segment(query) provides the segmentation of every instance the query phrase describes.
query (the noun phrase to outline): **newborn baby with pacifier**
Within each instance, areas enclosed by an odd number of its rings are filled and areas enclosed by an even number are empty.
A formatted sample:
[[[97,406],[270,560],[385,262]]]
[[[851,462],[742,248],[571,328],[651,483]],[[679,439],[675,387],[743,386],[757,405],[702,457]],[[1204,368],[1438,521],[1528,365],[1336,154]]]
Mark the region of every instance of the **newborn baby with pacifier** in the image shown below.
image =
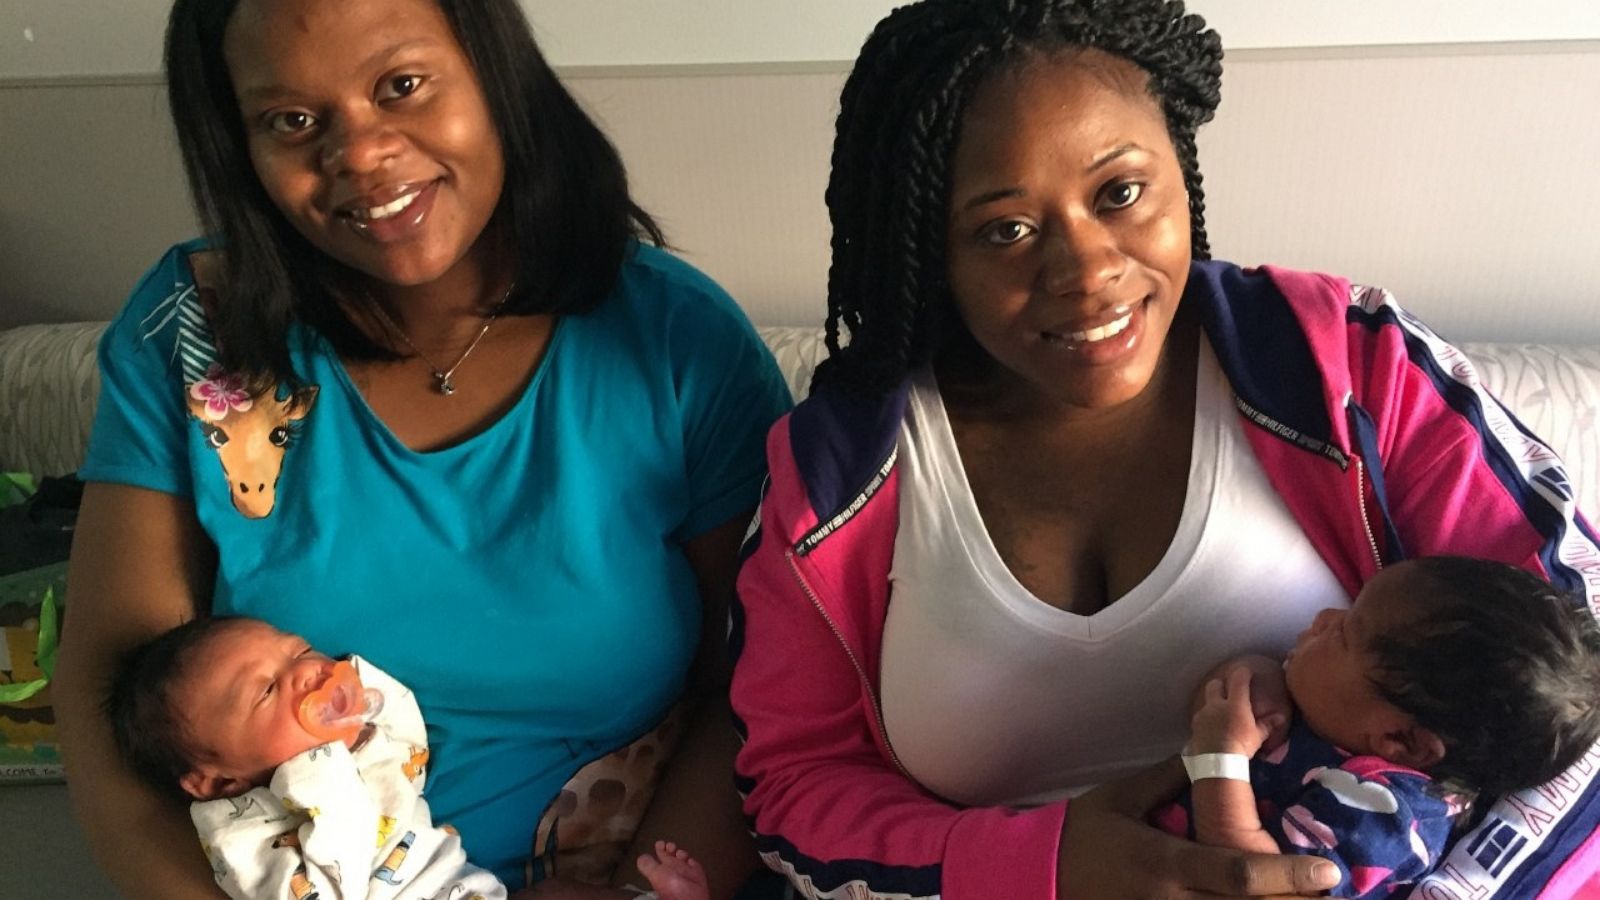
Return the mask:
[[[121,664],[106,705],[119,749],[134,768],[159,790],[179,789],[192,800],[191,815],[219,885],[234,898],[294,897],[505,898],[507,890],[492,874],[468,863],[458,835],[447,826],[436,826],[421,795],[429,751],[422,717],[411,691],[359,656],[337,661],[311,648],[304,639],[255,619],[220,617],[194,620],[135,648]]]
[[[337,661],[313,649],[306,640],[251,618],[218,617],[193,620],[132,650],[119,666],[106,706],[118,748],[129,764],[157,790],[180,791],[192,800],[191,814],[219,885],[234,898],[326,897],[505,898],[507,889],[490,873],[468,863],[458,834],[447,825],[434,825],[422,792],[429,753],[422,716],[411,691],[360,656]],[[664,900],[697,900],[708,895],[704,874],[696,862],[672,845],[657,843],[656,859],[641,858],[641,869]]]

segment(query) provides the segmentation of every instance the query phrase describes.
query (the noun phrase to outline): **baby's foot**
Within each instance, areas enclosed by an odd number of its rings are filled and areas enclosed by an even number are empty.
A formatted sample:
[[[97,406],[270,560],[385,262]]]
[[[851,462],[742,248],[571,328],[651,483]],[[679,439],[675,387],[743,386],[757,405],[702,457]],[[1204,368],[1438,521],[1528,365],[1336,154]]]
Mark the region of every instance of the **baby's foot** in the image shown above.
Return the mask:
[[[654,846],[655,855],[644,854],[637,859],[637,867],[662,900],[708,900],[709,892],[706,876],[700,864],[685,851],[668,841],[657,841]]]

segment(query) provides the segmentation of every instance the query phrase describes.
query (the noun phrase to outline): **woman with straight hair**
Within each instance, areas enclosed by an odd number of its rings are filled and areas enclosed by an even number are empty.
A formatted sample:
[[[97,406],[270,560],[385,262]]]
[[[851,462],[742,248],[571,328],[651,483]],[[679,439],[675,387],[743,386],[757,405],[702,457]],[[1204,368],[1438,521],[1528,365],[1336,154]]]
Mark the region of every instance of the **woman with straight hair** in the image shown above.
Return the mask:
[[[469,857],[515,889],[537,883],[540,897],[626,896],[636,854],[666,836],[704,862],[715,897],[729,897],[755,863],[730,779],[734,742],[727,720],[723,629],[741,538],[763,481],[762,435],[790,401],[778,370],[739,308],[712,281],[663,250],[660,229],[632,199],[619,155],[546,65],[514,0],[176,0],[165,53],[171,112],[206,238],[174,247],[145,276],[101,343],[102,397],[82,478],[88,482],[71,567],[73,621],[62,648],[57,697],[72,797],[98,858],[129,897],[217,897],[211,872],[183,809],[140,788],[113,752],[99,702],[115,658],[142,640],[201,614],[257,616],[336,655],[358,652],[413,689],[429,726],[428,799],[435,820],[458,828]]]

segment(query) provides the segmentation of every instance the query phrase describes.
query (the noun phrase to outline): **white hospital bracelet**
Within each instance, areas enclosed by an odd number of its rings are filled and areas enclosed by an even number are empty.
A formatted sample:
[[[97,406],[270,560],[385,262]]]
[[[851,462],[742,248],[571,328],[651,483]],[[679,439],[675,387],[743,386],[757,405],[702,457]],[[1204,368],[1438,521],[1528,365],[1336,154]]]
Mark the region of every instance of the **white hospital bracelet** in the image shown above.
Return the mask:
[[[1236,753],[1207,753],[1192,755],[1181,755],[1182,760],[1191,782],[1196,782],[1203,779],[1225,779],[1246,782],[1250,782],[1248,760],[1246,756]]]

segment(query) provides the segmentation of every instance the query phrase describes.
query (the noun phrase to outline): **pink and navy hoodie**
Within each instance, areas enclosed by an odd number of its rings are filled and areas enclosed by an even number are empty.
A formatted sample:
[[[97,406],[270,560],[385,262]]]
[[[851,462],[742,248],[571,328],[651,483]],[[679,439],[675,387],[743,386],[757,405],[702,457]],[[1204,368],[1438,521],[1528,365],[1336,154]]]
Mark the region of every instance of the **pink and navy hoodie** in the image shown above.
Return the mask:
[[[822,388],[778,423],[768,437],[770,479],[740,577],[730,640],[735,667],[731,698],[744,744],[736,762],[738,781],[764,860],[812,898],[1055,898],[1058,845],[1067,802],[1026,809],[956,807],[937,799],[906,774],[885,734],[877,687],[899,505],[896,447],[908,390],[904,387],[881,398],[864,398]],[[1414,556],[1449,553],[1501,560],[1537,572],[1600,611],[1600,545],[1579,514],[1561,461],[1483,388],[1469,360],[1396,305],[1391,295],[1324,275],[1197,261],[1181,302],[1200,308],[1206,334],[1235,394],[1251,448],[1309,539],[1351,597],[1383,564]],[[1408,896],[1430,900],[1572,897],[1600,865],[1600,786],[1595,782],[1600,748],[1552,783],[1501,799]]]

